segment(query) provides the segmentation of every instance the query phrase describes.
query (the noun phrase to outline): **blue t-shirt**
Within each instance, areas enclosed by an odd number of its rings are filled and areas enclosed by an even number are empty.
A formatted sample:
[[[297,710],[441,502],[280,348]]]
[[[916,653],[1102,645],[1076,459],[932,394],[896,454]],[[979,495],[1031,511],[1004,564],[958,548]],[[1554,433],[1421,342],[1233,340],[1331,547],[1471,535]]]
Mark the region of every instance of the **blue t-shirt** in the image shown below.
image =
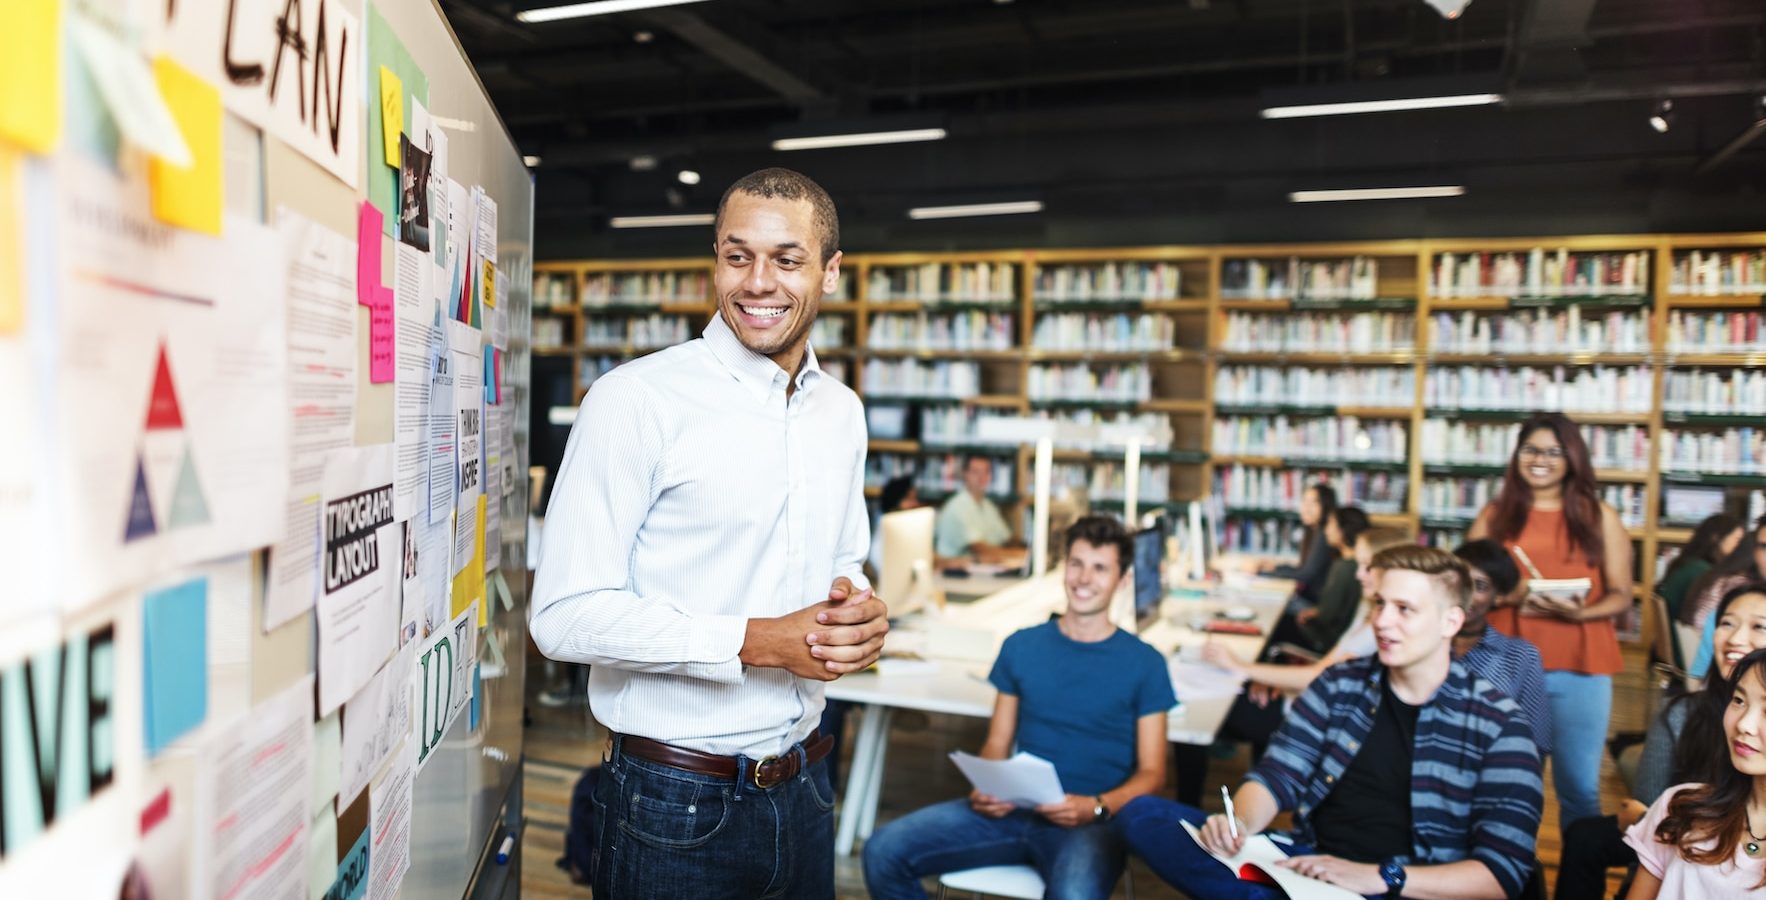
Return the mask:
[[[1084,643],[1070,640],[1053,621],[1016,632],[1006,640],[990,674],[990,681],[1000,692],[1020,698],[1016,735],[1018,749],[1051,761],[1067,793],[1093,796],[1123,784],[1136,768],[1136,722],[1143,716],[1168,710],[1177,703],[1166,661],[1159,652],[1136,637],[1120,630],[1102,642]]]

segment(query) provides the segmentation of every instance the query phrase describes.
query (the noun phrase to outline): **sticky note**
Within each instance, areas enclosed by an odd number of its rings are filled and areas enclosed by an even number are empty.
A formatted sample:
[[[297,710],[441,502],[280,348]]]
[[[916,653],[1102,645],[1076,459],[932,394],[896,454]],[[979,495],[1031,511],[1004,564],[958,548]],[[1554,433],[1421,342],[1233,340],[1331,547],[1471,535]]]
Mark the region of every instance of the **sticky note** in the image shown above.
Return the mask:
[[[453,580],[450,610],[451,616],[457,616],[475,601],[479,601],[478,620],[480,628],[488,626],[488,604],[483,602],[486,583],[484,562],[486,537],[487,498],[481,493],[477,500],[473,555]],[[461,515],[469,514],[462,510]]]
[[[59,140],[62,124],[62,6],[61,0],[12,0],[8,5],[5,27],[0,29],[0,138],[40,154],[54,150]]]
[[[359,304],[371,307],[375,305],[377,292],[381,285],[382,267],[382,243],[383,213],[371,203],[365,201],[360,204],[358,224],[358,240],[357,293]]]
[[[23,212],[20,203],[20,154],[9,145],[0,142],[0,335],[19,332],[24,322],[22,236],[20,223]]]
[[[137,49],[114,36],[104,28],[76,16],[70,21],[69,30],[84,62],[86,69],[124,138],[157,157],[178,166],[190,166],[193,158],[176,121],[160,91],[157,79]]]
[[[201,724],[207,713],[207,607],[208,579],[200,578],[179,585],[147,593],[144,598],[143,657],[143,686],[144,740],[147,753],[151,758],[176,739]]]
[[[383,64],[379,70],[381,120],[384,140],[384,157],[387,165],[396,169],[401,166],[401,158],[399,141],[404,129],[403,85],[399,76]]]
[[[157,157],[150,160],[149,175],[153,214],[166,223],[218,236],[222,229],[223,196],[222,103],[219,90],[172,60],[163,57],[154,61],[154,75],[161,94],[189,150],[191,165],[182,167]]]
[[[483,305],[487,308],[495,308],[497,304],[495,285],[496,285],[496,272],[493,261],[487,260],[482,262],[481,291]]]
[[[378,287],[375,302],[370,305],[370,383],[390,383],[395,378],[396,358],[396,328],[394,312],[394,293],[391,288]],[[380,238],[376,234],[373,239],[378,242]]]

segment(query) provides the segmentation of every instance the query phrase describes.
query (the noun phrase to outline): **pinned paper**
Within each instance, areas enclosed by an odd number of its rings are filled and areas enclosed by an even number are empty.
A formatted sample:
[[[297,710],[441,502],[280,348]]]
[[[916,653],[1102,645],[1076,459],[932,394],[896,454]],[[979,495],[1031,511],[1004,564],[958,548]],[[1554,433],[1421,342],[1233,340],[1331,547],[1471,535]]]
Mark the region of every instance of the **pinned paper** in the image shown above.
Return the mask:
[[[383,64],[379,69],[381,123],[384,141],[384,157],[387,165],[395,169],[401,166],[400,138],[404,130],[403,86],[399,76]]]
[[[0,31],[0,141],[11,141],[35,153],[46,154],[55,149],[60,136],[62,121],[62,1],[58,0],[12,0],[8,5],[6,25]]]
[[[382,230],[384,226],[384,216],[371,202],[361,202],[359,211],[358,230],[357,298],[360,305],[372,307],[376,304],[382,276]]]
[[[487,308],[493,308],[497,307],[496,286],[496,270],[493,262],[485,259],[482,263],[481,286],[481,294],[483,306]]]
[[[223,203],[222,104],[219,90],[167,57],[154,62],[154,77],[189,151],[193,163],[180,167],[157,157],[151,160],[149,172],[153,214],[166,223],[217,236],[221,235]]]
[[[397,153],[397,139],[406,124],[414,122],[415,114],[409,103],[429,104],[428,79],[398,37],[398,33],[381,14],[378,3],[364,3],[367,59],[363,71],[367,72],[367,132],[362,144],[368,148],[369,163],[366,195],[374,205],[388,215],[383,222],[383,234],[397,238],[395,227],[399,205],[399,171],[401,160]],[[398,124],[389,130],[383,117],[384,85],[376,87],[381,70],[390,71],[399,80]],[[374,141],[381,141],[383,146],[376,149]]]
[[[20,226],[23,210],[20,193],[21,155],[10,146],[0,142],[0,335],[16,333],[24,324],[22,233]]]
[[[514,601],[506,580],[502,572],[498,570],[493,577],[496,594],[505,611],[512,611],[514,607]]]
[[[396,331],[393,289],[379,286],[376,290],[375,301],[370,306],[370,383],[389,383],[394,380],[396,369]],[[380,238],[376,235],[372,238],[377,244]]]
[[[207,713],[207,609],[208,579],[199,578],[173,587],[147,593],[144,600],[143,663],[144,739],[148,756],[153,756],[181,736],[201,724]]]
[[[476,520],[474,533],[473,554],[455,577],[451,594],[451,614],[457,616],[474,602],[478,602],[478,627],[483,628],[488,626],[488,603],[483,602],[486,582],[484,565],[487,498],[480,493],[475,509]],[[469,514],[462,510],[461,515]]]
[[[126,139],[164,161],[180,167],[192,166],[194,159],[175,118],[160,93],[157,80],[136,48],[127,45],[102,28],[76,16],[70,20],[70,31],[85,63],[86,68],[123,135]]]

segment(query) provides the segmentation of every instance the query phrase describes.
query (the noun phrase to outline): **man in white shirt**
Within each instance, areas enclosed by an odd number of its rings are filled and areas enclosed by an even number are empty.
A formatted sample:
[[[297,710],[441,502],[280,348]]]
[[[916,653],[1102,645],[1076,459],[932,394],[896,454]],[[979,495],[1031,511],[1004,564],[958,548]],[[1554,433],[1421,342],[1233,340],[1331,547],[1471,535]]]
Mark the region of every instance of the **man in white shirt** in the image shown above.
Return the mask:
[[[986,494],[993,481],[992,461],[984,456],[971,456],[965,462],[963,477],[964,489],[952,495],[939,510],[935,533],[935,549],[938,556],[948,558],[968,556],[985,563],[1003,562],[1010,554],[1004,547],[1013,536],[999,509]]]
[[[766,169],[737,180],[718,205],[714,285],[718,312],[700,338],[628,363],[597,379],[573,428],[549,507],[531,617],[532,636],[546,656],[591,666],[591,711],[613,733],[595,796],[601,814],[592,887],[597,898],[832,897],[832,791],[824,761],[830,741],[814,732],[824,703],[822,684],[876,661],[887,629],[886,610],[861,573],[870,538],[864,498],[865,418],[856,394],[821,371],[807,340],[822,297],[839,278],[838,223],[832,201],[817,183],[789,169]]]

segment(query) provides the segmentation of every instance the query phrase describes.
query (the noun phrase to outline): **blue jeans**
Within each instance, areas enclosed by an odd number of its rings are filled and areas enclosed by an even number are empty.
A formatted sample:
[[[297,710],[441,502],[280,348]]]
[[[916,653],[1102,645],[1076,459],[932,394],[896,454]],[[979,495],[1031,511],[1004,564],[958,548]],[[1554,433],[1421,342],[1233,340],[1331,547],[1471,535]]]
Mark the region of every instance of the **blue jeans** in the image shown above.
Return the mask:
[[[1569,671],[1555,670],[1544,673],[1552,720],[1553,750],[1551,756],[1553,781],[1559,805],[1559,820],[1563,829],[1579,819],[1601,816],[1599,792],[1600,765],[1606,742],[1612,698],[1612,683],[1609,675],[1592,675]]]
[[[1160,878],[1187,896],[1212,900],[1285,900],[1286,894],[1276,887],[1239,879],[1233,871],[1213,858],[1192,839],[1183,827],[1185,821],[1199,829],[1207,816],[1201,809],[1149,794],[1128,802],[1116,817],[1115,822],[1131,850],[1148,864]],[[1286,847],[1278,841],[1276,846],[1292,854],[1312,852],[1306,848]]]
[[[927,896],[919,881],[924,877],[983,866],[1025,864],[1035,867],[1046,884],[1046,897],[1061,900],[1109,897],[1125,863],[1125,850],[1120,837],[1107,822],[1069,828],[1058,826],[1031,811],[1019,810],[997,819],[975,813],[964,798],[929,806],[887,824],[867,840],[862,851],[866,886],[874,900],[923,900]]]
[[[621,754],[616,738],[615,750],[604,766],[593,798],[598,812],[593,893],[597,900],[674,900],[678,898],[795,898],[829,900],[834,896],[832,790],[823,760],[786,782],[764,790],[753,786],[751,760],[743,760],[736,781],[692,773]],[[790,751],[802,756],[801,744]]]

